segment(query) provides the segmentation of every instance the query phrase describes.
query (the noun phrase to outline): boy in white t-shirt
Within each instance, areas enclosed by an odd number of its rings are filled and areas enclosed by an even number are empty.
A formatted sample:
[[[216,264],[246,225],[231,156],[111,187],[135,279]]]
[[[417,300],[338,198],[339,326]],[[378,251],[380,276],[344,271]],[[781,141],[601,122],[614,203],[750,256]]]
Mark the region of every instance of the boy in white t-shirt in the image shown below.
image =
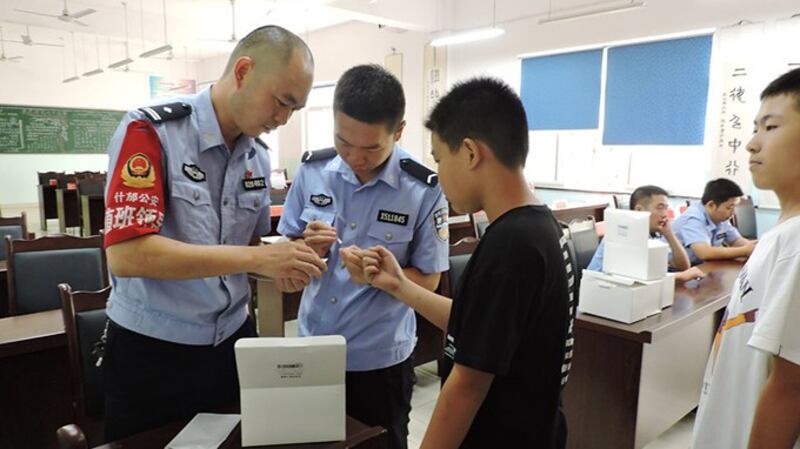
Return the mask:
[[[781,213],[778,225],[762,237],[734,285],[730,301],[715,339],[707,367],[693,437],[692,449],[783,449],[800,448],[800,69],[795,69],[773,81],[761,95],[762,104],[755,122],[754,135],[747,147],[750,157],[749,166],[755,187],[774,191],[780,200]]]

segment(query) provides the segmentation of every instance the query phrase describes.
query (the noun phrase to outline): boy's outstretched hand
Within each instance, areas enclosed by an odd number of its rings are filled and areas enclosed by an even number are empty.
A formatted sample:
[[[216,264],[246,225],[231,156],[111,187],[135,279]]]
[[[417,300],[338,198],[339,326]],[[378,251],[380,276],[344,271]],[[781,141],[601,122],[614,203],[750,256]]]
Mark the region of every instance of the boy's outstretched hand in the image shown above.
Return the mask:
[[[383,246],[375,246],[361,252],[364,276],[369,284],[391,294],[398,291],[404,282],[407,280],[403,271],[393,254]]]

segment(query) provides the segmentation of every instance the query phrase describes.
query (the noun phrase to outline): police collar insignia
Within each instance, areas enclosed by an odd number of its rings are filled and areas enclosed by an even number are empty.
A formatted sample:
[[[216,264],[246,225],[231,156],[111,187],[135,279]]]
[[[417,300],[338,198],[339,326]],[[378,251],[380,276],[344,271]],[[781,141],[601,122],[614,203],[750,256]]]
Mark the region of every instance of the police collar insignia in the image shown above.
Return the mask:
[[[388,223],[405,226],[408,224],[409,214],[403,214],[395,212],[383,210],[379,210],[377,218],[379,222],[383,222]]]
[[[324,194],[317,194],[315,195],[311,195],[310,200],[314,205],[321,207],[325,207],[333,203],[333,198]]]
[[[195,182],[201,182],[205,181],[206,177],[206,173],[195,164],[188,164],[184,163],[182,167],[182,171],[186,177]]]
[[[128,187],[143,189],[153,187],[155,182],[155,172],[148,156],[142,153],[136,153],[127,160],[122,169],[121,176],[123,180],[123,184]]]

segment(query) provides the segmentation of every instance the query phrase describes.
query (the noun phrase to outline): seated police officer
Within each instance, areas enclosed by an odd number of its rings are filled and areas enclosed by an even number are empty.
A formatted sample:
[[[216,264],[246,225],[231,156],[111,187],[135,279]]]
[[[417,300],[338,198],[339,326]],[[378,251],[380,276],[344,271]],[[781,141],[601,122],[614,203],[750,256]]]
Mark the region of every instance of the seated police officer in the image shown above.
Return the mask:
[[[235,48],[220,80],[210,88],[172,103],[144,108],[127,113],[108,146],[110,175],[106,197],[105,242],[113,286],[107,310],[110,319],[102,364],[104,377],[106,438],[112,440],[237,402],[238,388],[233,346],[237,338],[255,335],[246,307],[251,294],[246,272],[289,279],[303,286],[326,270],[326,265],[311,249],[301,243],[247,246],[270,231],[268,179],[270,168],[268,152],[253,139],[286,123],[293,112],[304,106],[312,84],[313,60],[309,49],[299,37],[277,26],[264,26],[249,33]]]

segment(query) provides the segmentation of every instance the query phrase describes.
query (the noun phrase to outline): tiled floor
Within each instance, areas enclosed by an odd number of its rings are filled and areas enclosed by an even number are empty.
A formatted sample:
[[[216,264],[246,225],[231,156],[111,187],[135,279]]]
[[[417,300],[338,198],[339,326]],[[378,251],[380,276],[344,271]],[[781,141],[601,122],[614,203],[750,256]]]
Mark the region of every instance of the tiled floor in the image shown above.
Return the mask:
[[[440,380],[436,373],[436,362],[419,366],[416,370],[417,382],[413,392],[411,418],[409,428],[408,449],[418,449],[433,411],[440,387]],[[647,445],[644,449],[689,449],[694,415],[690,414],[662,435],[655,441]]]
[[[414,387],[412,399],[412,410],[410,414],[408,449],[418,449],[420,445],[440,391],[440,384],[435,361],[416,368],[417,383]],[[688,415],[663,434],[656,440],[647,445],[642,449],[689,449],[694,419],[694,413]],[[285,324],[285,336],[296,336],[296,321],[290,321]]]

